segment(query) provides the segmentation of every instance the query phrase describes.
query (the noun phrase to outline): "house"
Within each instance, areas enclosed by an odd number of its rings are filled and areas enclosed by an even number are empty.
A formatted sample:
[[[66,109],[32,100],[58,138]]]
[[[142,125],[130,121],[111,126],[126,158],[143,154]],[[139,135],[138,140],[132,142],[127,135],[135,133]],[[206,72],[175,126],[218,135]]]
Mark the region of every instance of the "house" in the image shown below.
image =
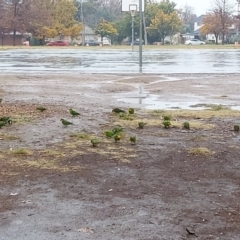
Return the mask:
[[[85,24],[83,31],[80,32],[78,36],[74,39],[73,38],[73,43],[78,43],[76,44],[82,43],[82,37],[84,37],[85,42],[89,40],[93,40],[91,39],[97,40],[98,38],[98,37],[93,30],[93,29],[86,25]],[[71,43],[72,41],[71,37],[69,36],[57,36],[54,38],[49,38],[46,40],[51,41],[55,41],[60,40],[65,41]]]
[[[201,39],[201,34],[200,30],[203,25],[203,20],[205,16],[206,15],[202,15],[197,18],[196,19],[194,23],[194,33],[193,31],[194,38]],[[235,36],[237,31],[236,32],[236,27],[233,23],[229,28],[229,32],[227,36],[226,35],[226,39],[230,39],[231,37]],[[214,43],[216,42],[216,38],[214,34],[207,34],[205,37],[207,42],[211,42]],[[222,41],[222,35],[218,36],[218,43],[221,43]]]
[[[13,46],[13,32],[9,32],[11,33],[5,33],[1,35],[0,36],[0,46]],[[20,46],[23,45],[23,41],[24,37],[20,32],[16,32],[15,40],[15,44],[16,46]]]

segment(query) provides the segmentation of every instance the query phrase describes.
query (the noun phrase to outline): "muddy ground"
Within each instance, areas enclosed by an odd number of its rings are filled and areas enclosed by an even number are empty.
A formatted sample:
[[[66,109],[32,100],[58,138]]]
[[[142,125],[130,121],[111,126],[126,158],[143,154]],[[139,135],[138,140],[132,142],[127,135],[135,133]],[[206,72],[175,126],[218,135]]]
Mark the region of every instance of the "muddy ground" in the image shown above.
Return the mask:
[[[14,124],[5,126],[0,129],[0,224],[1,228],[0,240],[21,239],[28,240],[83,239],[106,240],[115,239],[138,240],[219,239],[223,240],[240,239],[240,173],[239,149],[240,133],[233,130],[233,126],[240,123],[240,98],[239,94],[240,78],[236,75],[127,75],[61,75],[1,74],[0,79],[0,96],[3,100],[0,106],[0,116],[11,116]],[[120,142],[115,143],[113,138],[106,138],[103,133],[117,125],[121,125],[123,129]],[[120,116],[111,112],[115,106],[127,110],[130,106],[135,108],[135,115],[124,114]],[[171,128],[164,128],[162,123],[165,116],[171,116]],[[64,128],[60,121],[61,117],[75,124]],[[80,116],[71,117],[68,111],[70,107],[80,112]],[[99,147],[92,147],[90,141],[93,137],[99,139]],[[133,146],[129,140],[129,136],[137,136],[137,142]],[[41,113],[35,109],[40,105],[48,109]],[[184,129],[182,125],[185,121],[190,123],[190,129]],[[140,121],[147,123],[143,129],[137,128]]]

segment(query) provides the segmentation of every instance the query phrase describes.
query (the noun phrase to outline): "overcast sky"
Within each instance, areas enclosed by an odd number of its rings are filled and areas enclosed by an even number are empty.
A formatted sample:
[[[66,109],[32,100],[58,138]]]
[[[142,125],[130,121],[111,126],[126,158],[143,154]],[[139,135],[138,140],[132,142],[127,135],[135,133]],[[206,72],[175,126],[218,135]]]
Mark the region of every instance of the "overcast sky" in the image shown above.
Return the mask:
[[[186,3],[194,8],[194,12],[199,16],[202,14],[204,14],[212,8],[210,7],[214,5],[213,4],[214,0],[171,0],[176,3],[178,8],[180,8],[186,4]],[[236,0],[228,0],[229,4],[230,3],[237,8],[237,5],[235,3],[238,1]]]

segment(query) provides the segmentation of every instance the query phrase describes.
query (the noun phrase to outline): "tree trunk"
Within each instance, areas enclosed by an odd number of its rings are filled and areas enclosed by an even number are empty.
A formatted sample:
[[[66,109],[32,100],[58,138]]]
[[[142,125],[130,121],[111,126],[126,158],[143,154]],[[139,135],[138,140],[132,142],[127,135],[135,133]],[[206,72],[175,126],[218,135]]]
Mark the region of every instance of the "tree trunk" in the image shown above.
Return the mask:
[[[16,30],[14,28],[13,35],[13,46],[16,46]]]
[[[220,35],[216,34],[213,34],[215,35],[216,43],[214,44],[218,45],[218,36]]]

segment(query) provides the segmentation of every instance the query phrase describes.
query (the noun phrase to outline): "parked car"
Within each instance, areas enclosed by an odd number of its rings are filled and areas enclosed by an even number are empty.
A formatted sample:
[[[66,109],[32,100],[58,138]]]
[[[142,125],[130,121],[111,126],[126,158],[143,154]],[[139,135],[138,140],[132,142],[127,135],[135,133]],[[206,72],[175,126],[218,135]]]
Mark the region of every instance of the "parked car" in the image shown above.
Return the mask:
[[[139,40],[135,40],[133,43],[133,45],[139,45]],[[132,44],[132,42],[131,41],[126,44],[131,46]],[[144,44],[144,40],[142,40],[142,44]]]
[[[84,46],[88,45],[89,46],[99,46],[99,43],[96,41],[92,39],[92,40],[85,41]]]
[[[205,45],[205,42],[201,41],[197,39],[189,39],[191,40],[187,40],[185,43],[185,45]]]
[[[57,41],[53,41],[46,44],[46,46],[67,46],[68,45],[67,42],[63,41],[59,41],[61,40]]]

